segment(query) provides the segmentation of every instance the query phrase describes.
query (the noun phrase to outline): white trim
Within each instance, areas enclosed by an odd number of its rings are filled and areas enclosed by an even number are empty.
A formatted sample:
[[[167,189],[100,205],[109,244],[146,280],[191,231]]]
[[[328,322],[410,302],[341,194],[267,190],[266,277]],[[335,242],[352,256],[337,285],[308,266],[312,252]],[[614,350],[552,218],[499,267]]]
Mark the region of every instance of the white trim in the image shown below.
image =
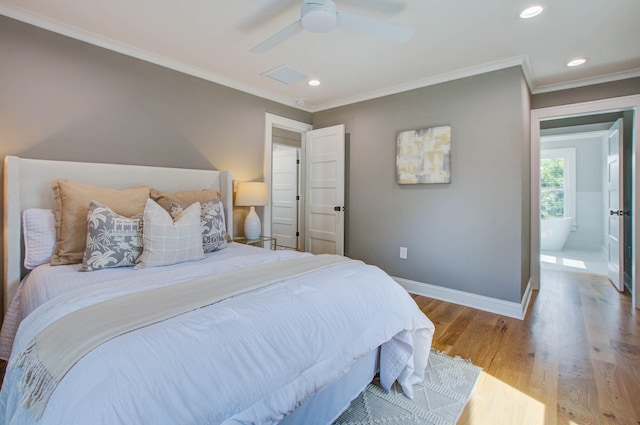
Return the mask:
[[[194,67],[186,63],[164,56],[100,35],[76,27],[18,7],[0,4],[0,14],[56,33],[141,60],[228,87],[298,109],[311,112],[306,106],[297,104],[295,100],[282,98],[254,87],[204,69]]]
[[[608,130],[597,130],[593,131],[572,133],[552,135],[541,136],[541,141],[544,142],[572,141],[577,140],[592,139],[596,138],[601,139],[608,136]]]
[[[106,37],[91,32],[12,5],[0,4],[0,14],[54,32],[91,44],[186,74],[242,91],[259,97],[309,112],[317,112],[336,107],[428,86],[515,66],[521,66],[526,80],[532,90],[533,77],[528,56],[524,55],[509,58],[444,74],[359,95],[316,106],[302,105],[297,103],[297,99],[286,99],[218,74],[200,68],[196,68],[183,62],[167,57]]]
[[[264,207],[263,220],[263,230],[265,235],[271,235],[271,202],[272,196],[271,191],[272,169],[272,155],[270,154],[272,150],[272,131],[273,127],[279,128],[295,132],[301,134],[301,156],[300,161],[301,167],[300,171],[301,179],[301,187],[305,186],[303,169],[305,150],[305,132],[314,129],[312,125],[265,112],[265,131],[263,169],[264,180],[267,184],[269,204]],[[303,209],[304,203],[304,191],[300,190],[300,200],[299,204]],[[304,214],[299,214],[300,219],[299,226],[300,229],[304,229]],[[304,244],[304,238],[299,238],[299,243]],[[302,250],[304,246],[298,247]]]
[[[634,110],[632,150],[632,180],[634,187],[631,211],[632,217],[632,248],[635,253],[640,245],[640,216],[638,212],[640,188],[640,174],[637,169],[640,125],[640,94],[622,97],[536,109],[531,110],[531,233],[531,281],[533,290],[540,289],[540,233],[539,210],[540,122],[545,120],[576,116],[590,115],[595,113],[615,111]],[[633,305],[640,310],[640,281],[638,277],[638,254],[633,256],[632,269]]]
[[[385,88],[323,104],[312,106],[308,110],[312,113],[373,99],[434,85],[499,70],[517,66],[521,66],[526,81],[531,90],[533,82],[533,74],[531,70],[529,59],[527,55],[521,55],[476,66],[474,66],[422,79]]]
[[[600,76],[587,78],[560,83],[543,85],[539,86],[532,90],[532,94],[538,94],[575,88],[605,83],[638,77],[640,76],[640,69],[634,69],[634,70],[618,72]]]
[[[297,104],[297,99],[287,99],[201,68],[196,68],[183,62],[167,57],[70,25],[13,5],[0,4],[0,14],[53,32],[170,69],[209,81],[307,112],[318,112],[337,107],[420,88],[516,66],[521,66],[524,77],[532,94],[537,94],[632,78],[640,76],[640,69],[616,73],[562,83],[535,86],[535,79],[528,55],[521,55],[466,68],[411,82],[389,87],[384,89],[313,106]]]
[[[529,305],[532,293],[531,281],[528,283],[520,303],[507,301],[452,289],[415,281],[403,278],[393,277],[393,279],[409,292],[414,294],[469,307],[522,320],[525,316]]]

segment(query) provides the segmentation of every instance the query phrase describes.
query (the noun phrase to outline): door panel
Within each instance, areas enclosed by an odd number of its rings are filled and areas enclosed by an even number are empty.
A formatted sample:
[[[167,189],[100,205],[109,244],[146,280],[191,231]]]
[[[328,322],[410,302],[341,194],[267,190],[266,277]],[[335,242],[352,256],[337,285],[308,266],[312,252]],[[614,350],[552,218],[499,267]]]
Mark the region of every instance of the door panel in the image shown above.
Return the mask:
[[[345,173],[345,157],[344,124],[331,127],[310,131],[305,134],[305,179],[306,191],[305,214],[305,246],[306,250],[315,254],[327,253],[332,254],[344,255],[344,195]]]
[[[298,176],[298,164],[299,150],[296,148],[281,149],[273,150],[272,171],[272,226],[271,233],[277,240],[277,245],[293,249],[298,249],[298,239],[297,235],[298,229],[298,203],[297,198],[298,192],[297,188]]]
[[[623,180],[620,156],[622,149],[622,119],[618,119],[612,126],[609,131],[607,168],[608,180],[608,208],[609,212],[608,221],[608,275],[611,281],[619,291],[624,291],[624,270],[620,254],[624,251],[624,245],[623,234],[624,236],[623,221]]]

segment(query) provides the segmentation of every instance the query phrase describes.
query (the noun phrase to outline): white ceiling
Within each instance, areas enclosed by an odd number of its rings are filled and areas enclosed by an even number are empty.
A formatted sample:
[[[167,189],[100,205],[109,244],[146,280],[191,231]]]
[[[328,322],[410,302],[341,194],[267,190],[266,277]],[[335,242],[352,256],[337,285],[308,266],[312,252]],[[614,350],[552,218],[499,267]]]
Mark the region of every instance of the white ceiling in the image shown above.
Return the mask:
[[[536,93],[640,76],[640,0],[542,0],[547,8],[541,16],[528,20],[517,19],[517,13],[536,0],[335,0],[339,9],[415,28],[412,39],[401,44],[338,29],[322,34],[303,32],[263,54],[251,53],[250,49],[299,18],[301,0],[24,0],[0,0],[0,13],[56,32],[302,109],[315,111],[515,65],[522,66],[531,90]],[[283,65],[289,65],[323,82],[319,87],[309,87],[304,80],[287,86],[260,74]],[[582,67],[566,68],[565,62],[581,55],[591,59]]]

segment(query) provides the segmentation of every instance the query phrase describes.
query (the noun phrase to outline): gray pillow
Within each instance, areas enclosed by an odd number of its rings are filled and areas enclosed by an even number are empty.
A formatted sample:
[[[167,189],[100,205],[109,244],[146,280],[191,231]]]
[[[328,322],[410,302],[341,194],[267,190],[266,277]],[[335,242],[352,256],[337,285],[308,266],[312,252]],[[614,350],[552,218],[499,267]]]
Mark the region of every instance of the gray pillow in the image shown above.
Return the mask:
[[[203,249],[205,253],[216,251],[227,247],[227,237],[223,205],[220,200],[215,198],[201,205],[200,222],[202,233],[202,239]],[[182,206],[172,201],[171,208],[171,213],[172,217],[178,217],[182,212]]]
[[[134,266],[143,249],[143,221],[140,215],[129,218],[119,215],[108,207],[96,201],[92,201],[89,206],[87,218],[87,233],[86,246],[81,271],[91,271],[116,267]]]

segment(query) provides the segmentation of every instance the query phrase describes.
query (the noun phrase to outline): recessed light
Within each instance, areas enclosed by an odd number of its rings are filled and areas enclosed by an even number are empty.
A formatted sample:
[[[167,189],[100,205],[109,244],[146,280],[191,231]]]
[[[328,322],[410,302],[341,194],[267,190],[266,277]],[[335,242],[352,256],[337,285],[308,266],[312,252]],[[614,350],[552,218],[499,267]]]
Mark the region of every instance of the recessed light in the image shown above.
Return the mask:
[[[542,5],[534,5],[523,10],[518,16],[522,19],[529,19],[534,17],[537,16],[543,12],[544,8]]]
[[[586,58],[576,58],[567,62],[566,66],[571,67],[579,66],[584,64],[589,60]]]
[[[318,86],[320,85],[320,81],[315,79],[311,79],[313,80],[309,80],[308,84],[311,86]]]

